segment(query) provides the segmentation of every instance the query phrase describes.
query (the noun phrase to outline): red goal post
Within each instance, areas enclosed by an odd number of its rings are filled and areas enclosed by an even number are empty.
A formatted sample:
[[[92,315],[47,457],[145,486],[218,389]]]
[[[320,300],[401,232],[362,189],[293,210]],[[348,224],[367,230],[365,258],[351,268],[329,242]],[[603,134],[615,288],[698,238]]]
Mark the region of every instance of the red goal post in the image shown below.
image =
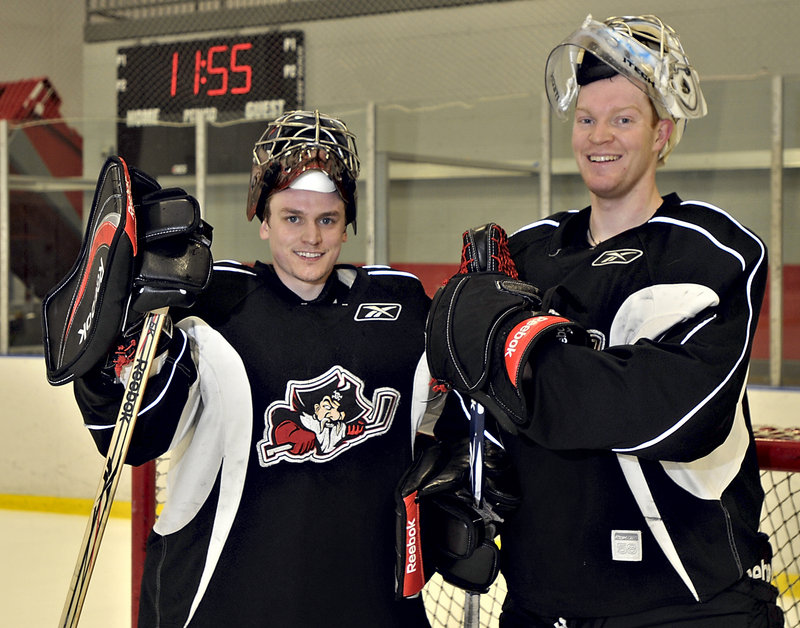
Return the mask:
[[[786,626],[800,626],[800,428],[780,428],[768,426],[755,426],[754,430],[765,498],[761,519],[761,529],[770,535],[774,552],[773,563],[773,583],[780,591],[780,603],[786,614]],[[167,460],[162,459],[132,469],[132,627],[136,628],[140,583],[144,562],[146,539],[156,519],[159,504],[163,502],[166,492],[165,481]],[[466,598],[464,592],[445,583],[436,575],[428,584],[423,592],[432,628],[453,628],[462,625]],[[480,628],[496,628],[505,591],[505,584],[501,575],[488,593],[481,596]]]
[[[774,555],[772,563],[773,573],[772,583],[778,588],[780,594],[779,603],[785,611],[785,626],[800,626],[800,428],[754,425],[754,432],[762,483],[765,493],[760,529],[769,534]]]

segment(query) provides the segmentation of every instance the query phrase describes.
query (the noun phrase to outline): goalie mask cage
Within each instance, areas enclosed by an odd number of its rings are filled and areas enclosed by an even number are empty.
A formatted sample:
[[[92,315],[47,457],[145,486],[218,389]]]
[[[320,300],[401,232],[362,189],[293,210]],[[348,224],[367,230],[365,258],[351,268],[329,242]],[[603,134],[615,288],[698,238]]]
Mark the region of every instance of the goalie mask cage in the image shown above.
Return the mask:
[[[754,428],[765,496],[761,519],[761,529],[770,536],[773,549],[773,583],[780,592],[779,604],[785,611],[785,626],[800,626],[800,428],[780,428],[762,426]],[[146,539],[156,519],[159,505],[166,500],[166,471],[170,463],[166,457],[132,469],[132,628],[137,626],[139,588],[144,562]],[[427,612],[433,628],[455,628],[463,625],[467,598],[463,591],[443,582],[437,573],[428,583],[423,592]],[[501,574],[488,593],[480,596],[480,628],[493,628],[497,626],[506,588]]]

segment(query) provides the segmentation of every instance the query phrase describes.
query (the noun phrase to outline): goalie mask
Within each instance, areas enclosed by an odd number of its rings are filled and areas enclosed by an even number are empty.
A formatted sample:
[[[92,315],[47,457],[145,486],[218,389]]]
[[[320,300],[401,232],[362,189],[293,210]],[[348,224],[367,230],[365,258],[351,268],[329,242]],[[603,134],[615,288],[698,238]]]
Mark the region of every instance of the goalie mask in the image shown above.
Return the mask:
[[[676,32],[654,15],[613,17],[597,23],[589,14],[580,27],[549,53],[545,70],[545,88],[551,107],[561,119],[566,119],[568,110],[575,101],[581,85],[619,74],[630,80],[647,94],[661,119],[672,119],[675,123],[674,131],[659,156],[662,163],[679,142],[688,119],[702,118],[707,112],[707,106],[701,90],[697,73],[691,66],[683,50]]]
[[[256,215],[262,222],[266,215],[266,206],[270,196],[289,187],[324,192],[337,191],[344,202],[346,224],[352,223],[355,232],[357,189],[356,184],[360,167],[354,135],[349,131],[343,122],[315,111],[294,111],[283,115],[270,124],[260,139],[255,143],[247,206],[247,216],[250,221]]]

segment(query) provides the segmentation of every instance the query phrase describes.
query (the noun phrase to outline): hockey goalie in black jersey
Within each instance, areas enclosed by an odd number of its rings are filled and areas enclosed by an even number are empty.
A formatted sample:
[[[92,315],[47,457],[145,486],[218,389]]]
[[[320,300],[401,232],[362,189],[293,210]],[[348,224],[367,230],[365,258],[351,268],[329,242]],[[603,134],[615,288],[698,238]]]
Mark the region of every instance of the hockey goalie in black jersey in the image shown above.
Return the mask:
[[[596,21],[590,17],[549,55],[544,82],[552,108],[563,117],[573,110],[572,148],[591,202],[584,210],[561,212],[523,227],[509,237],[509,251],[523,285],[491,272],[456,276],[433,298],[426,344],[432,376],[484,403],[503,426],[503,440],[521,485],[521,504],[503,523],[500,564],[508,589],[500,624],[502,628],[772,627],[784,625],[770,578],[771,543],[758,529],[763,496],[746,396],[748,361],[767,279],[767,251],[761,239],[726,212],[708,203],[659,194],[655,173],[679,141],[687,120],[704,116],[707,108],[696,75],[674,31],[655,16],[632,16]],[[584,343],[550,331],[553,324],[583,329]]]
[[[424,325],[430,301],[417,277],[385,267],[357,267],[336,262],[351,224],[355,233],[358,160],[355,139],[342,121],[313,111],[295,111],[272,122],[255,145],[246,217],[258,219],[259,236],[270,244],[272,264],[216,261],[209,284],[188,307],[171,307],[172,334],[149,381],[127,460],[134,465],[171,450],[168,499],[149,539],[140,600],[139,627],[219,627],[223,626],[301,628],[320,626],[403,628],[429,626],[421,598],[395,601],[395,537],[394,488],[412,458],[413,439],[426,408],[430,378],[424,356]],[[75,381],[75,394],[86,423],[102,452],[108,443],[127,368],[123,356],[109,356]]]

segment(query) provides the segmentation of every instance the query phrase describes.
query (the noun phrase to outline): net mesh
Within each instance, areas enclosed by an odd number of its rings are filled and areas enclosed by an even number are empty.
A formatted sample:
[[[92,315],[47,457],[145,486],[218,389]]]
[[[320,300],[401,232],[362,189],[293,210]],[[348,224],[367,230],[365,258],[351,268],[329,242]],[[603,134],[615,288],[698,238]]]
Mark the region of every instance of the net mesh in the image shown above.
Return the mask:
[[[761,478],[765,496],[761,519],[761,529],[770,536],[773,549],[773,583],[779,591],[779,605],[784,609],[786,626],[800,626],[800,428],[778,428],[770,426],[756,426],[754,429],[761,468]],[[423,592],[427,612],[433,628],[451,628],[464,625],[469,600],[465,592],[443,581],[439,574],[435,574],[427,584]],[[507,586],[501,574],[487,593],[480,596],[479,625],[483,628],[497,628]],[[139,481],[154,484],[154,503],[149,507],[134,507],[133,512],[157,512],[158,508],[166,499],[166,477],[169,466],[168,456],[155,462],[150,471],[140,470]],[[143,551],[138,554],[134,552],[134,572],[141,573],[141,564],[135,564],[144,560]],[[134,582],[134,601],[138,598]],[[143,542],[138,541],[140,548],[144,547]],[[138,543],[134,533],[134,543]]]
[[[756,426],[754,430],[757,441],[762,480],[765,496],[761,519],[761,529],[770,536],[773,549],[773,584],[779,589],[779,602],[785,613],[785,626],[800,626],[800,472],[800,428],[778,428],[770,426]]]

